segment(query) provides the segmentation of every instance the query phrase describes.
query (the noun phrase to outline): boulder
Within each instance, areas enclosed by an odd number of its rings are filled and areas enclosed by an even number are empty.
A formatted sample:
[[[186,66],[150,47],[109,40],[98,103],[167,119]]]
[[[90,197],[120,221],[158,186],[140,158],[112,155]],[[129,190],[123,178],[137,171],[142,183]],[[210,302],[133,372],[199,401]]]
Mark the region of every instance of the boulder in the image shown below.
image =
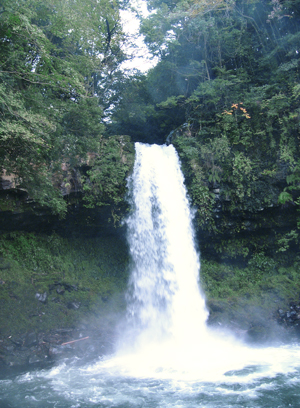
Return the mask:
[[[43,292],[45,293],[37,293],[35,294],[35,298],[42,303],[46,303],[47,301],[47,292]]]

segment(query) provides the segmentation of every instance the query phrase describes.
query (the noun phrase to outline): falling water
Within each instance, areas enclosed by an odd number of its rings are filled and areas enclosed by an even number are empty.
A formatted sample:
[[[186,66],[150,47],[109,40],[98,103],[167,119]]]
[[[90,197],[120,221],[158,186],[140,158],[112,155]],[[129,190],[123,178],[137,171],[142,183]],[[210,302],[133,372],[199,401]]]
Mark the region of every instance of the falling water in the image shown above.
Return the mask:
[[[128,313],[127,326],[122,332],[119,348],[115,359],[107,362],[108,368],[116,364],[123,374],[135,377],[142,377],[213,381],[219,380],[229,370],[241,370],[245,367],[259,364],[263,366],[254,376],[275,368],[269,365],[269,359],[275,349],[256,350],[250,348],[235,339],[233,335],[227,332],[209,330],[206,325],[208,314],[205,304],[205,299],[199,286],[200,260],[195,245],[192,221],[193,217],[186,191],[177,153],[173,146],[161,146],[136,143],[136,159],[133,173],[129,180],[129,194],[132,211],[127,220],[128,238],[132,263],[132,269],[128,295]],[[278,360],[275,371],[287,362],[284,352]]]
[[[198,338],[205,329],[205,324],[208,314],[205,305],[204,297],[200,293],[198,283],[200,266],[198,253],[195,248],[192,224],[192,217],[177,154],[173,146],[144,145],[137,142],[136,147],[136,160],[133,173],[129,181],[131,205],[133,210],[127,220],[129,245],[133,265],[130,285],[131,291],[128,298],[129,330],[134,326],[136,330],[137,340],[142,343],[146,343],[155,341],[174,340],[186,345],[193,339]]]
[[[75,361],[63,362],[52,369],[32,371],[16,377],[0,381],[0,406],[7,408],[55,408],[175,408],[217,408],[282,408],[299,406],[300,394],[300,350],[297,344],[278,347],[251,348],[241,343],[228,333],[210,330],[205,326],[208,314],[198,281],[200,268],[199,255],[196,251],[192,225],[192,216],[176,151],[172,146],[145,145],[136,143],[136,160],[133,173],[129,180],[129,187],[132,210],[127,220],[128,237],[132,262],[132,270],[127,298],[128,302],[128,318],[121,332],[116,354],[98,359],[92,364],[80,364]]]

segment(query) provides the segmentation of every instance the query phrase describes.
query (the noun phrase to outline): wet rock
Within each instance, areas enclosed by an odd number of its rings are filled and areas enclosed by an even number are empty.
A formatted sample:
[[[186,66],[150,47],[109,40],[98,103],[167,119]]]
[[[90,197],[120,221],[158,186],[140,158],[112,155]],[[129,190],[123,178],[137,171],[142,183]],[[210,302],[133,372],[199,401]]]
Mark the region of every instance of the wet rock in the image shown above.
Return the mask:
[[[49,285],[49,290],[50,292],[55,289],[58,294],[64,294],[65,291],[71,292],[74,291],[78,291],[78,286],[76,285],[72,285],[65,282],[61,282],[60,280],[60,282],[56,282],[53,284]]]
[[[289,310],[285,311],[281,309],[278,310],[276,318],[277,322],[286,329],[293,335],[299,336],[300,332],[300,327],[299,323],[300,317],[300,301],[299,303],[293,302],[291,302],[289,306]]]
[[[114,330],[110,331],[107,327],[99,329],[94,327],[91,329],[90,324],[82,324],[81,327],[76,329],[67,327],[39,333],[29,332],[25,334],[9,338],[5,337],[0,338],[0,368],[24,366],[37,364],[48,365],[65,358],[76,357],[84,359],[93,359],[98,356],[112,352],[115,345]],[[16,341],[13,344],[12,340]]]
[[[65,293],[65,290],[63,286],[58,286],[56,289],[57,294],[62,295]]]
[[[35,294],[35,298],[42,303],[46,303],[47,301],[47,292],[43,292],[45,293],[40,294],[42,293],[37,293]]]
[[[211,300],[207,302],[207,306],[209,310],[211,313],[216,312],[224,312],[222,311],[226,310],[226,306],[228,306],[226,302],[222,301],[217,301]]]
[[[73,301],[74,302],[69,302],[67,306],[69,310],[70,309],[77,310],[80,308],[81,304],[81,302]]]
[[[28,362],[30,364],[39,364],[44,362],[48,359],[48,355],[40,354],[34,354],[29,357]]]
[[[95,354],[97,350],[95,346],[93,344],[89,344],[87,347],[86,351],[88,352],[86,353]]]
[[[29,333],[28,333],[25,339],[24,346],[26,347],[30,347],[37,344],[37,335],[33,332]]]
[[[50,347],[49,351],[49,355],[53,358],[54,357],[61,356],[65,354],[70,354],[73,350],[73,349],[70,345],[66,345],[64,346],[60,346]]]
[[[25,339],[26,336],[24,335],[20,335],[22,336],[15,336],[10,338],[11,342],[18,347],[19,347],[23,346]]]
[[[264,341],[267,337],[267,331],[265,327],[263,326],[258,325],[250,328],[247,332],[247,340],[255,343]]]
[[[291,319],[295,320],[296,318],[297,320],[297,315],[298,315],[296,311],[294,310],[292,310],[290,314]]]
[[[69,292],[73,291],[77,291],[78,289],[77,285],[72,285],[65,283],[63,283],[63,285],[66,291],[67,290]]]

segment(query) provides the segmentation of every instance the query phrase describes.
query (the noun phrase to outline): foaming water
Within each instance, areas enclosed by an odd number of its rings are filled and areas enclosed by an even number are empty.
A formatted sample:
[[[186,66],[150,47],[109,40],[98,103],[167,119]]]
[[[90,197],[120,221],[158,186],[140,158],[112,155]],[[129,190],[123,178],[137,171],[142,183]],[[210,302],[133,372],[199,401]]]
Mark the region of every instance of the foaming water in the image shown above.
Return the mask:
[[[299,406],[300,390],[300,350],[298,344],[279,347],[251,348],[243,344],[228,333],[210,330],[205,326],[208,314],[198,281],[200,267],[199,256],[195,248],[191,214],[178,158],[175,149],[171,146],[144,145],[136,143],[136,160],[133,174],[129,180],[129,194],[133,210],[127,220],[128,236],[132,261],[132,271],[128,293],[128,317],[115,354],[85,365],[74,360],[59,365],[51,369],[33,371],[13,378],[0,381],[0,406],[4,408],[34,407],[43,408],[87,408],[91,407],[128,408],[136,407],[151,408],[231,408],[282,408]]]
[[[215,408],[245,407],[268,408],[299,407],[300,389],[300,376],[299,361],[300,355],[298,347],[269,348],[258,350],[245,349],[243,353],[239,350],[231,349],[225,360],[217,361],[222,356],[222,352],[218,353],[215,360],[212,353],[201,366],[203,356],[196,356],[193,363],[189,360],[183,364],[178,359],[172,360],[171,355],[161,361],[151,353],[162,352],[152,348],[148,359],[140,360],[138,354],[109,356],[91,365],[79,366],[76,362],[60,365],[50,370],[44,370],[28,373],[9,380],[0,381],[0,400],[4,405],[0,403],[1,408],[37,407],[42,408],[88,408],[92,407],[127,408],[135,407],[144,408],[192,408],[196,407]],[[225,347],[223,353],[229,352]]]

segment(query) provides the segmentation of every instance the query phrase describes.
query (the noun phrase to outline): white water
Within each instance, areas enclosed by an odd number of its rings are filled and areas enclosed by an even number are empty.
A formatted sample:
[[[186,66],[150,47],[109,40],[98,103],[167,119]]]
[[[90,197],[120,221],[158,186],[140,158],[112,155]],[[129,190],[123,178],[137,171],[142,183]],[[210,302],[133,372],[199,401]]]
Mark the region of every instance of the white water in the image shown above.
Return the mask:
[[[63,363],[51,369],[32,372],[0,382],[0,400],[5,408],[33,407],[44,408],[86,408],[90,407],[129,408],[135,407],[146,408],[228,408],[232,407],[271,408],[298,407],[300,399],[300,351],[298,345],[260,348],[249,348],[227,333],[208,330],[205,323],[208,315],[198,283],[200,264],[193,237],[192,218],[177,155],[173,147],[136,144],[136,160],[133,174],[129,181],[132,211],[127,221],[129,242],[132,260],[132,272],[128,297],[128,320],[122,334],[117,352],[88,365],[82,365],[75,362]]]
[[[292,352],[281,349],[281,355],[275,348],[253,349],[244,345],[228,333],[209,330],[206,325],[208,314],[205,304],[205,299],[199,287],[200,261],[195,246],[191,212],[177,153],[172,145],[168,146],[148,145],[136,143],[136,159],[133,174],[129,180],[129,184],[132,212],[127,220],[129,245],[133,264],[128,299],[128,312],[127,335],[123,333],[119,349],[114,359],[109,359],[104,365],[111,369],[116,368],[117,372],[134,377],[159,378],[181,380],[220,381],[226,372],[233,370],[240,370],[248,366],[260,365],[260,370],[251,374],[251,379],[286,371],[289,365],[294,366],[295,352],[299,358],[300,353],[297,349]]]
[[[199,258],[194,245],[192,223],[190,211],[178,158],[175,149],[171,146],[144,145],[137,142],[136,147],[136,159],[133,175],[129,182],[130,186],[133,212],[127,221],[129,246],[133,264],[131,279],[131,293],[128,297],[128,311],[130,315],[129,330],[133,324],[139,333],[138,341],[140,346],[155,342],[176,341],[179,347],[198,341],[205,331],[205,322],[208,316],[204,299],[200,294],[198,283],[200,265]]]

